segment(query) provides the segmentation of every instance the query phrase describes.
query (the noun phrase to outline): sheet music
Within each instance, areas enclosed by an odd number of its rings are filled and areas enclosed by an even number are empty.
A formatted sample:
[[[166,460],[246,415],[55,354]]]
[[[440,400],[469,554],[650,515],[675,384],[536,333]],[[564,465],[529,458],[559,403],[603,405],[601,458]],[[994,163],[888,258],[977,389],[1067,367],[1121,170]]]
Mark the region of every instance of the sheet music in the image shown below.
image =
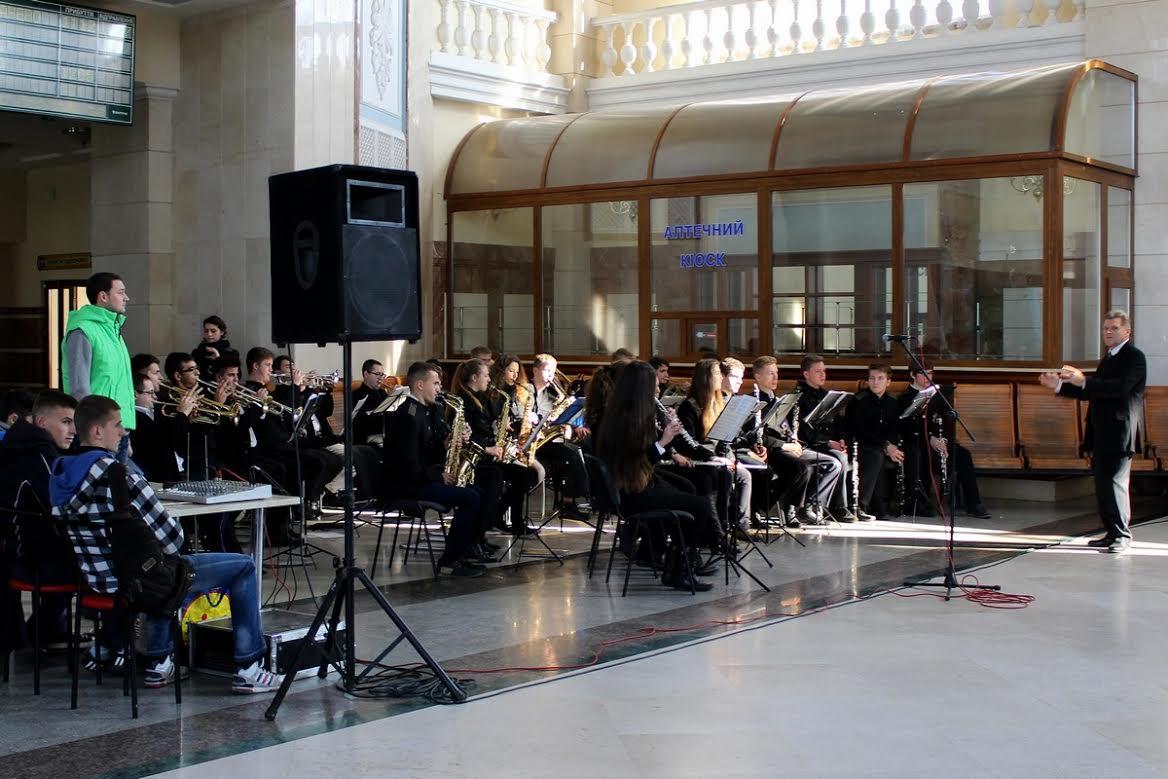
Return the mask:
[[[394,411],[405,399],[405,397],[409,390],[408,386],[402,386],[394,389],[381,404],[371,411],[370,414],[376,414],[390,412]]]
[[[783,425],[798,402],[799,396],[795,393],[788,393],[778,398],[773,404],[764,421],[764,426],[777,433],[784,432]]]
[[[908,419],[918,414],[924,406],[928,404],[937,391],[937,387],[934,385],[919,391],[917,395],[910,404],[900,416],[901,419]]]
[[[365,403],[369,396],[367,395],[361,398],[354,406],[352,413],[352,419],[355,419],[358,413]]]
[[[823,417],[833,412],[852,397],[853,393],[844,391],[833,390],[827,392],[823,399],[807,416],[804,420],[805,423],[813,427],[817,423],[821,421]]]
[[[730,399],[707,435],[708,440],[728,442],[735,440],[746,421],[765,405],[749,395],[735,395]]]

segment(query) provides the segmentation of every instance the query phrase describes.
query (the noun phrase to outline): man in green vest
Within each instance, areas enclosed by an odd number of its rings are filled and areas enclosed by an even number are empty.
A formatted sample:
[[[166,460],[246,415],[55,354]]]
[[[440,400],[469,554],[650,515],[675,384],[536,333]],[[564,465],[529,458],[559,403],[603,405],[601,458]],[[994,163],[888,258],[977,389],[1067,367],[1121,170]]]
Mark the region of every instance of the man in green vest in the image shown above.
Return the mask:
[[[86,282],[86,293],[90,303],[69,314],[61,347],[63,390],[79,400],[91,395],[99,395],[111,398],[121,407],[123,427],[128,431],[135,428],[134,397],[130,354],[121,334],[129,297],[123,280],[117,274],[103,272],[94,274]],[[129,440],[128,435],[122,439],[118,458],[124,460],[128,453],[126,445]]]

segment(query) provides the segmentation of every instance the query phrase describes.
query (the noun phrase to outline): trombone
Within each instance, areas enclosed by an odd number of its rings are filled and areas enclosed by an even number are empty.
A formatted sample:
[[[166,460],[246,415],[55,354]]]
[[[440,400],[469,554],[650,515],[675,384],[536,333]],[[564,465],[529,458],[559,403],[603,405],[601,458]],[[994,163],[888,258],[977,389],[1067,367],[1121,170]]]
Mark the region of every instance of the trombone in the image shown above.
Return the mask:
[[[303,375],[305,387],[317,390],[327,390],[331,391],[340,380],[340,371],[322,375],[313,371]],[[279,372],[270,374],[274,384],[288,386],[292,384],[292,372]]]
[[[257,392],[238,382],[234,387],[234,396],[238,401],[242,401],[247,404],[258,406],[265,414],[270,411],[274,411],[280,414],[288,414],[295,418],[299,411],[280,403],[270,396],[261,397]],[[201,378],[197,381],[203,388],[213,393],[218,391],[218,385],[213,382]]]

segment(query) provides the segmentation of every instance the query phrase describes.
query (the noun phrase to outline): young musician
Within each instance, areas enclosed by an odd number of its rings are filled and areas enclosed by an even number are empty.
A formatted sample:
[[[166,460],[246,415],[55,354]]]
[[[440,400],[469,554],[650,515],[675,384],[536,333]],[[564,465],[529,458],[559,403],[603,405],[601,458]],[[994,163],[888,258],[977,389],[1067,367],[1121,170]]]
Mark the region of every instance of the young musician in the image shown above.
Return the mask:
[[[497,390],[496,405],[496,419],[502,414],[502,404],[506,404],[510,420],[508,438],[515,446],[522,446],[540,419],[535,411],[534,396],[526,378],[522,363],[517,356],[503,354],[498,361],[490,367],[492,389]],[[547,473],[543,465],[538,459],[532,459],[526,464],[535,474],[536,480],[533,486],[542,483]]]
[[[54,514],[67,531],[81,573],[90,589],[98,593],[117,594],[120,584],[114,573],[114,537],[108,523],[115,513],[130,511],[150,528],[165,554],[178,554],[183,542],[183,530],[162,506],[145,478],[113,460],[125,433],[117,403],[103,396],[89,396],[78,405],[75,420],[81,446],[79,455],[61,458],[54,463],[50,486]],[[270,693],[279,687],[283,678],[262,669],[261,660],[267,653],[262,628],[254,564],[250,557],[238,554],[207,553],[183,556],[195,573],[192,592],[204,592],[217,588],[229,591],[234,645],[235,672],[232,682],[233,693]],[[145,671],[145,686],[158,689],[174,682],[179,669],[173,658],[171,619],[150,617],[146,621],[145,639],[148,662]],[[119,505],[118,494],[123,492],[129,505]]]
[[[921,516],[932,516],[932,512],[924,499],[933,495],[926,467],[931,455],[938,463],[943,453],[947,459],[947,465],[955,475],[955,484],[950,489],[959,488],[968,514],[981,519],[991,518],[992,514],[982,505],[971,452],[945,436],[946,425],[941,416],[940,403],[934,397],[916,417],[900,422],[904,445],[906,478],[906,514]],[[912,384],[898,397],[899,409],[903,413],[919,392],[929,387],[933,370],[926,364],[924,373],[914,366],[911,370]]]
[[[581,452],[581,443],[588,437],[588,427],[580,424],[579,416],[563,429],[564,434],[546,443],[537,450],[536,458],[562,485],[560,509],[562,516],[583,521],[589,516],[576,505],[575,499],[586,495],[588,488],[587,472]],[[533,360],[533,384],[528,387],[534,394],[536,415],[549,426],[554,420],[546,417],[568,397],[567,390],[556,382],[557,361],[551,354],[536,354]]]
[[[478,532],[482,508],[480,491],[473,487],[457,487],[455,474],[445,470],[448,430],[434,411],[441,391],[441,379],[434,365],[424,362],[415,362],[409,368],[406,378],[408,393],[402,404],[393,412],[386,415],[386,437],[394,444],[385,450],[383,486],[391,497],[427,500],[455,509],[444,552],[438,562],[439,572],[458,577],[474,577],[483,575],[484,568],[464,559],[470,551]]]
[[[683,555],[700,564],[701,545],[716,545],[716,520],[706,499],[677,490],[655,473],[654,465],[664,460],[669,447],[682,428],[677,418],[669,418],[660,430],[658,424],[655,371],[648,363],[631,362],[620,370],[599,427],[595,432],[595,449],[597,457],[606,464],[620,492],[622,514],[626,516],[646,511],[661,509],[683,511],[693,516],[694,522],[683,522],[686,549],[679,538],[670,537],[662,583],[675,588],[708,591],[713,585],[691,579],[686,570]]]
[[[374,359],[366,359],[362,365],[362,385],[352,392],[352,400],[355,411],[353,415],[353,441],[357,444],[381,445],[384,429],[383,415],[372,413],[388,398],[388,392],[380,386],[386,376],[382,363]]]
[[[154,385],[155,390],[159,389],[164,377],[159,360],[155,355],[144,353],[135,354],[131,359],[131,371],[134,376],[142,375],[149,379]]]
[[[496,445],[498,420],[497,406],[493,401],[489,390],[490,384],[489,366],[481,360],[468,360],[458,367],[451,391],[462,399],[465,418],[471,433],[470,443],[480,446],[483,452],[475,474],[475,484],[483,490],[485,516],[497,527],[503,527],[503,512],[510,509],[510,532],[516,536],[533,534],[527,525],[526,510],[526,499],[537,475],[530,469],[517,463],[504,461],[505,452]]]
[[[173,428],[164,427],[160,410],[156,408],[158,393],[153,382],[143,373],[134,376],[136,427],[130,434],[132,445],[132,459],[144,473],[149,481],[161,483],[179,481],[181,474],[175,452],[175,442],[172,437]],[[193,397],[180,398],[178,402],[188,415],[193,412],[195,402]]]
[[[669,372],[671,366],[668,360],[658,355],[650,357],[649,364],[654,368],[657,385],[657,397],[661,398],[670,383],[670,376]]]
[[[821,508],[827,508],[835,519],[842,523],[853,523],[859,520],[846,506],[846,485],[842,476],[847,472],[848,466],[847,446],[842,434],[842,421],[838,415],[826,424],[807,424],[805,420],[828,393],[824,386],[826,382],[826,370],[823,358],[815,354],[807,354],[800,363],[802,378],[796,386],[800,394],[799,406],[801,422],[800,427],[800,441],[804,448],[804,455],[824,469],[823,460],[835,464],[827,466],[827,472],[819,475]],[[824,502],[824,485],[830,485],[830,498]]]
[[[717,359],[702,359],[695,366],[690,390],[686,400],[677,408],[677,417],[688,434],[701,445],[699,451],[682,453],[685,458],[709,461],[720,457],[725,463],[725,467],[715,469],[718,514],[722,527],[733,532],[739,540],[751,540],[749,525],[751,513],[752,482],[749,470],[738,468],[734,453],[729,445],[712,443],[707,436],[725,406],[722,369]],[[741,372],[737,383],[741,386]],[[731,492],[735,498],[731,506]]]
[[[848,408],[846,419],[849,432],[858,445],[860,475],[859,518],[867,522],[870,518],[886,520],[899,513],[899,507],[891,514],[888,508],[887,480],[883,477],[888,466],[902,467],[906,457],[899,445],[899,405],[896,399],[887,392],[892,376],[892,367],[882,363],[874,363],[868,367],[867,388],[857,393]]]
[[[239,360],[240,356],[238,351],[232,348],[227,338],[227,327],[223,319],[215,315],[210,315],[202,323],[203,338],[201,342],[191,353],[197,364],[203,377],[209,380],[214,374],[217,362],[225,358]]]
[[[796,513],[802,508],[807,519],[811,509],[805,506],[806,494],[814,467],[811,463],[802,461],[803,447],[796,441],[791,441],[768,428],[763,431],[762,442],[764,454],[761,458],[768,464],[774,476],[768,493],[772,503],[777,502],[782,511],[783,520],[788,527],[798,528],[801,524]],[[773,403],[777,402],[777,391],[779,372],[777,360],[773,356],[765,355],[756,359],[752,366],[756,395],[760,401],[768,404],[761,416],[765,418]],[[764,490],[755,488],[756,507],[762,499]],[[764,505],[763,510],[770,509]]]

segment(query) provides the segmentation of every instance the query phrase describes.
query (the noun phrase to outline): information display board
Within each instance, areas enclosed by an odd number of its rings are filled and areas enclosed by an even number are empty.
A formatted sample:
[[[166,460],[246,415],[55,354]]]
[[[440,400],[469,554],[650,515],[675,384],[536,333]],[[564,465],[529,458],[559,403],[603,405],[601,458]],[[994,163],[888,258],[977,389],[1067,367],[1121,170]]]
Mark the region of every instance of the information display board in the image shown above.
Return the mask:
[[[131,125],[133,116],[134,51],[136,20],[134,16],[84,7],[32,0],[0,0],[0,109],[85,119],[91,121]]]

